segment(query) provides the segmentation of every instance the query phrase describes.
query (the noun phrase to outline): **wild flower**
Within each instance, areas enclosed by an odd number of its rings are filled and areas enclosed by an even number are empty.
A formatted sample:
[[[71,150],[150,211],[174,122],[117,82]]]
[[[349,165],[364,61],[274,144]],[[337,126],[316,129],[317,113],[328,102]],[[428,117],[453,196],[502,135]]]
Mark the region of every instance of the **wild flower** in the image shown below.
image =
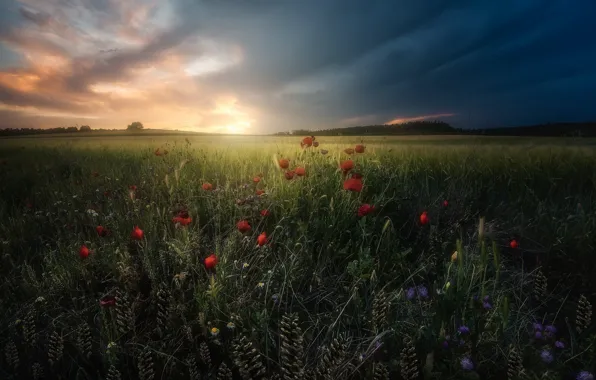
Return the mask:
[[[470,371],[474,369],[474,365],[472,360],[469,357],[465,356],[467,357],[463,357],[460,362],[461,364],[462,369],[467,370],[465,371]]]
[[[594,375],[591,373],[587,371],[583,371],[579,372],[576,378],[576,380],[594,380]]]
[[[458,328],[458,332],[462,335],[466,335],[470,333],[470,328],[467,326],[463,325]]]
[[[424,299],[428,298],[428,289],[424,286],[419,286],[415,287],[411,287],[406,290],[406,297],[409,301],[413,299],[417,296],[420,298]]]
[[[214,269],[218,262],[218,259],[215,254],[211,254],[211,255],[204,259],[204,264],[206,269]]]
[[[545,349],[541,351],[540,355],[541,359],[544,363],[549,364],[554,360],[554,358],[551,351],[547,349]]]

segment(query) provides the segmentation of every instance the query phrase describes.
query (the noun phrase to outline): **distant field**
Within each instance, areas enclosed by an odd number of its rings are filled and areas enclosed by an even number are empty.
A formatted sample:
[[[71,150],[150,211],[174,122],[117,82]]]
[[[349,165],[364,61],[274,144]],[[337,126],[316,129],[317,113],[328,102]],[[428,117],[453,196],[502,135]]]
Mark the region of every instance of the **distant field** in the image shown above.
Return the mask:
[[[593,303],[596,285],[592,279],[596,261],[596,139],[443,136],[405,137],[319,137],[319,147],[300,148],[301,137],[247,136],[112,136],[88,137],[59,135],[0,139],[0,297],[0,324],[10,327],[0,331],[0,344],[11,352],[0,368],[0,379],[15,374],[25,376],[34,365],[73,379],[82,369],[89,378],[101,378],[113,366],[126,378],[138,378],[139,356],[149,357],[155,372],[171,378],[193,378],[193,373],[225,374],[221,362],[238,377],[245,368],[273,376],[293,362],[303,375],[325,370],[346,378],[373,378],[381,368],[398,377],[403,366],[422,366],[416,358],[396,354],[412,348],[421,359],[433,354],[434,370],[443,379],[462,379],[461,359],[471,357],[482,379],[505,379],[510,345],[523,355],[529,373],[541,374],[540,351],[555,341],[535,342],[531,323],[553,324],[567,345],[551,370],[555,373],[575,372],[595,365],[588,334],[576,329],[576,307],[581,295]],[[49,363],[51,347],[61,341],[65,354]],[[363,143],[364,153],[345,153]],[[142,239],[132,234],[135,225],[143,231]],[[280,159],[289,159],[288,169],[280,168]],[[14,367],[14,351],[21,364]]]

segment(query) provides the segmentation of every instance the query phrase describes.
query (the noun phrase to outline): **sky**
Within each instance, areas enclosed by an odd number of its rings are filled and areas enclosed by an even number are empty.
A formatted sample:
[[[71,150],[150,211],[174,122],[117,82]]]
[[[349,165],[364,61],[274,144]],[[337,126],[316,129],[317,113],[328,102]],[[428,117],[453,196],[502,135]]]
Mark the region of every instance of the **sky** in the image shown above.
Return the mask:
[[[260,134],[299,129],[315,129],[439,119],[460,128],[479,128],[596,120],[596,1],[590,0],[125,0],[0,0],[0,128],[45,128],[88,124],[93,128],[124,128],[133,121],[141,121],[146,128],[187,130],[200,132]]]

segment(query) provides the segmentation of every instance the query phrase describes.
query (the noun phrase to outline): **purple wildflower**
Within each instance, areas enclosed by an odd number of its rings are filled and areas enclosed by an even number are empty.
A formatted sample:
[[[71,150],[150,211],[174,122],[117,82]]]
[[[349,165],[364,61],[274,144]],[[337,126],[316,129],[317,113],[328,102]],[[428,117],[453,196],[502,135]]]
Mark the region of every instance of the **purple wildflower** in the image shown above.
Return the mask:
[[[490,300],[490,296],[488,295],[486,295],[483,300],[485,301],[483,302],[489,302]]]
[[[554,360],[554,358],[551,351],[547,349],[546,349],[542,351],[540,355],[543,362],[549,364]]]
[[[535,339],[539,339],[539,340],[543,339],[543,335],[541,331],[536,331],[534,337],[535,335]]]
[[[557,333],[557,331],[556,327],[552,325],[549,325],[545,327],[545,332],[546,332],[548,336],[553,335]]]
[[[555,347],[558,348],[562,349],[565,348],[565,344],[561,341],[556,341],[555,343]]]
[[[594,380],[594,378],[593,374],[587,371],[582,371],[577,375],[576,380]]]
[[[533,326],[534,330],[537,331],[542,331],[543,329],[543,328],[542,324],[538,323],[534,323]]]
[[[424,286],[418,286],[417,291],[419,297],[424,298],[428,298],[428,289]]]
[[[413,287],[409,287],[406,292],[406,296],[408,300],[412,300],[415,296],[416,295],[416,291]]]
[[[443,341],[442,345],[444,349],[448,349],[449,348],[449,344],[447,340]]]
[[[463,325],[458,328],[459,333],[463,335],[465,334],[469,334],[470,332],[470,331],[469,327]]]
[[[279,302],[279,296],[277,294],[273,294],[275,295],[272,295],[272,299],[275,305],[276,304]]]
[[[492,309],[492,305],[488,302],[487,301],[483,302],[483,308],[486,310],[488,310]]]
[[[461,365],[462,369],[469,371],[474,369],[474,365],[472,361],[469,357],[465,357],[461,359]]]

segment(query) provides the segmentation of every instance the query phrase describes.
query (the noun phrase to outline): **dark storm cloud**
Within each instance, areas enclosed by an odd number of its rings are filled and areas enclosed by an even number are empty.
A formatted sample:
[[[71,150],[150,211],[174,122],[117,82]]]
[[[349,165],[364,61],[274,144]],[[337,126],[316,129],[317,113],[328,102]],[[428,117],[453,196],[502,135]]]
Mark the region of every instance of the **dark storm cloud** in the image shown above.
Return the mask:
[[[246,55],[244,64],[224,73],[209,78],[213,85],[224,86],[240,92],[271,112],[299,120],[296,124],[305,123],[306,114],[323,122],[377,113],[379,122],[398,116],[411,116],[449,112],[458,113],[457,124],[467,127],[469,123],[502,124],[550,120],[566,114],[558,109],[569,110],[567,118],[595,118],[596,110],[590,107],[589,92],[596,88],[592,73],[596,70],[596,25],[592,20],[596,12],[596,3],[586,0],[570,3],[562,0],[530,1],[461,1],[399,1],[371,1],[282,2],[252,13],[247,1],[235,14],[227,2],[225,11],[207,1],[193,8],[205,13],[204,28],[215,36],[238,42],[244,49]],[[289,84],[310,78],[321,84],[320,89],[296,94],[273,95]],[[565,89],[564,83],[578,76],[584,77],[586,82],[568,88],[579,93],[564,95],[543,84],[559,80],[558,88]],[[542,107],[533,106],[534,118],[527,117],[520,103],[520,93],[541,99]],[[564,100],[570,96],[583,103],[582,107]],[[327,80],[339,73],[345,77],[340,81]]]
[[[127,78],[128,71],[143,66],[149,66],[158,58],[177,46],[196,30],[196,26],[190,25],[183,25],[171,30],[157,35],[144,46],[140,48],[121,51],[117,49],[112,49],[112,55],[106,58],[97,57],[93,60],[82,65],[73,65],[73,71],[66,79],[66,84],[69,89],[76,91],[87,91],[89,86],[98,82],[111,81],[115,81]]]

